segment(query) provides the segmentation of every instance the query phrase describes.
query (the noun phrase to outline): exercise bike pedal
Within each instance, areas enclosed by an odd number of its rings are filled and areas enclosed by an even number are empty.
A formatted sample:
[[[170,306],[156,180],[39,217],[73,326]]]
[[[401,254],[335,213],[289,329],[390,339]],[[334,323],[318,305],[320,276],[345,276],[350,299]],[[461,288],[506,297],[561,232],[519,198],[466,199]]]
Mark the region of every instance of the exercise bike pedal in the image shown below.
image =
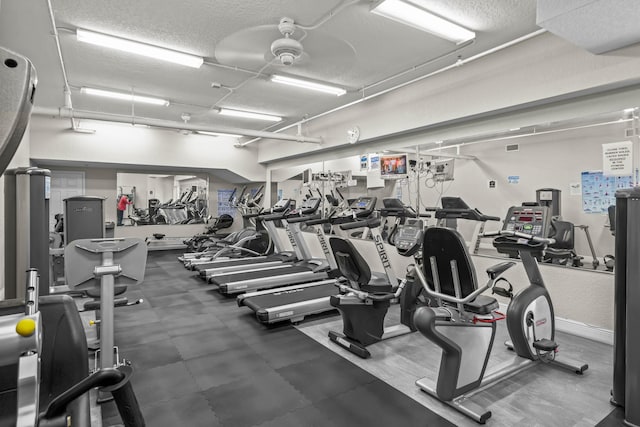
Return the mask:
[[[536,349],[540,351],[549,352],[554,351],[557,349],[558,345],[555,341],[547,339],[539,339],[541,340],[534,341],[532,345]]]

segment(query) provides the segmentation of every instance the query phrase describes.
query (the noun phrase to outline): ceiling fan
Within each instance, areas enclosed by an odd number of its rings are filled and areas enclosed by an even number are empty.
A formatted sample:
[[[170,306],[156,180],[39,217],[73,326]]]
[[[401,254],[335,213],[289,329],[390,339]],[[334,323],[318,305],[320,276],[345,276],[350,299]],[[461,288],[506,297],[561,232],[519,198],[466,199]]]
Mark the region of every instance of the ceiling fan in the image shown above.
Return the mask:
[[[226,37],[217,44],[215,51],[215,57],[222,64],[251,69],[259,69],[268,64],[280,67],[288,67],[297,74],[318,78],[331,78],[349,70],[354,63],[356,58],[355,51],[351,44],[328,33],[318,30],[308,31],[301,28],[291,18],[282,17],[278,25],[263,25],[241,30]]]

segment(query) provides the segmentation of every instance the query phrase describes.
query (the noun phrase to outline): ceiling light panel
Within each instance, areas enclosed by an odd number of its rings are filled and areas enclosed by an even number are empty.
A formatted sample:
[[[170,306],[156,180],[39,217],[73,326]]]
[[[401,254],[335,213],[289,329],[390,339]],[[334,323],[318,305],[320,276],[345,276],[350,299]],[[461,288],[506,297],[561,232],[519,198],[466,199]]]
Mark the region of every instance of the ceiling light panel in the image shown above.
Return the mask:
[[[374,7],[371,12],[435,35],[459,44],[475,38],[475,33],[454,23],[435,15],[423,8],[405,0],[383,0]]]
[[[219,114],[228,116],[244,118],[275,122],[282,121],[282,117],[271,115],[246,111],[229,109],[227,108],[220,108],[218,112]]]
[[[322,84],[317,83],[305,80],[288,77],[277,75],[273,75],[271,79],[273,82],[287,85],[306,89],[330,94],[338,96],[344,95],[346,92],[346,90],[338,87]]]
[[[131,53],[187,66],[194,68],[199,68],[203,63],[203,58],[198,56],[156,46],[125,39],[81,29],[76,29],[77,40],[88,43]]]
[[[137,102],[165,106],[169,106],[170,102],[164,99],[144,96],[137,95],[130,93],[126,93],[110,91],[99,89],[84,87],[81,88],[81,93],[89,95],[98,96],[109,98],[113,99],[124,100],[131,102]]]

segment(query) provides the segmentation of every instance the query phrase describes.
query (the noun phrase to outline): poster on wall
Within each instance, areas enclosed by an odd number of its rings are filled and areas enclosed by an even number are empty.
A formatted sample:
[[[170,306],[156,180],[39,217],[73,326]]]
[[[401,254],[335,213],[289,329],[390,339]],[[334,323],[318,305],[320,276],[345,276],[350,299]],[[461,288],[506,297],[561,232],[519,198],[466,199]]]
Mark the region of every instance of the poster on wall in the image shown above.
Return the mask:
[[[225,214],[232,215],[230,216],[235,217],[236,209],[232,205],[232,200],[229,200],[233,194],[234,190],[230,189],[219,189],[217,193],[218,193],[218,199],[217,208],[218,216]]]
[[[366,155],[361,155],[360,158],[360,171],[366,171],[368,168],[368,156]]]
[[[630,176],[633,174],[632,157],[632,141],[624,141],[620,142],[602,144],[603,164],[603,176]]]
[[[632,175],[624,176],[605,176],[602,171],[585,171],[581,173],[582,200],[583,210],[586,213],[607,213],[608,207],[615,204],[615,192],[619,189],[633,187],[635,179]],[[636,170],[636,176],[639,171]]]
[[[379,170],[380,168],[380,156],[376,153],[370,153],[369,156],[369,170]]]

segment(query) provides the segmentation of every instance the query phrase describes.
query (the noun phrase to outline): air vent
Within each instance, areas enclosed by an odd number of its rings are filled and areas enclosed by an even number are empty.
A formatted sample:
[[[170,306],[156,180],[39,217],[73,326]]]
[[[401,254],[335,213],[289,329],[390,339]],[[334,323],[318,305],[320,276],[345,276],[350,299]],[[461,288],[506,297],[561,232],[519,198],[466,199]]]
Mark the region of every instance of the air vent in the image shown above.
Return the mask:
[[[505,150],[508,152],[512,152],[519,151],[519,144],[509,144],[505,146]]]
[[[633,137],[636,133],[636,129],[634,128],[628,128],[626,129],[625,130],[625,137]]]

